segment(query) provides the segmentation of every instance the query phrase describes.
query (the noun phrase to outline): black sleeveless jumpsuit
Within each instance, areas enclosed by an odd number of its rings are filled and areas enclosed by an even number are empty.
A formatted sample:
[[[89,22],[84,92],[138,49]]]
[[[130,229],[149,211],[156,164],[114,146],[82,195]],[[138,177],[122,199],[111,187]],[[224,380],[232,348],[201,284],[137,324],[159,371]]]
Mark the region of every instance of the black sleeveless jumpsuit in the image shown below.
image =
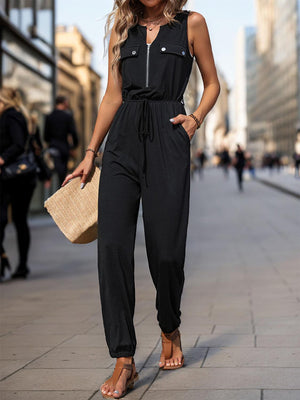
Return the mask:
[[[122,93],[123,101],[116,113],[111,125],[104,151],[99,191],[99,213],[98,266],[102,312],[106,339],[111,357],[122,357],[135,355],[136,339],[133,321],[135,302],[134,269],[134,252],[137,218],[141,198],[147,255],[150,271],[157,293],[156,299],[157,317],[161,330],[166,333],[171,332],[180,325],[180,303],[184,280],[184,262],[189,209],[190,175],[190,139],[181,124],[174,125],[168,120],[178,114],[186,114],[183,102],[183,95],[190,76],[193,59],[189,51],[187,35],[187,24],[188,10],[176,14],[176,22],[171,25],[162,25],[156,39],[148,46],[146,42],[146,26],[137,25],[129,29],[128,38],[121,48]]]

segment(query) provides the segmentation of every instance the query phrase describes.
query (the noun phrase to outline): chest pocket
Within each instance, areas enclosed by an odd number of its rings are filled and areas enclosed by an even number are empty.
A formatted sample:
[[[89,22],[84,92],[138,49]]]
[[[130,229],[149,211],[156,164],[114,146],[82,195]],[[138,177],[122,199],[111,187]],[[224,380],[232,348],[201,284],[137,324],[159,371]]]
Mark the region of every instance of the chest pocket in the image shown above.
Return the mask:
[[[187,56],[186,55],[186,50],[184,46],[171,43],[160,43],[160,53],[163,54],[173,54],[183,57]]]
[[[140,45],[133,45],[129,46],[121,47],[120,52],[120,59],[122,60],[128,58],[134,58],[138,56],[139,52]]]

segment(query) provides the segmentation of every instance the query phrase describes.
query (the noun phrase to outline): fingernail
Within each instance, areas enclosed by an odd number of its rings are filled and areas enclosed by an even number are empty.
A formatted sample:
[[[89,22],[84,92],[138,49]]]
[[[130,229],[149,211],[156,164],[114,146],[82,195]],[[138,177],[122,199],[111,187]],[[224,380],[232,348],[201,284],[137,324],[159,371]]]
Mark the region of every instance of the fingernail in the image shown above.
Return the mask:
[[[83,189],[85,185],[86,184],[82,182],[80,186],[81,189]]]
[[[174,122],[174,119],[172,118],[168,121],[173,122]]]

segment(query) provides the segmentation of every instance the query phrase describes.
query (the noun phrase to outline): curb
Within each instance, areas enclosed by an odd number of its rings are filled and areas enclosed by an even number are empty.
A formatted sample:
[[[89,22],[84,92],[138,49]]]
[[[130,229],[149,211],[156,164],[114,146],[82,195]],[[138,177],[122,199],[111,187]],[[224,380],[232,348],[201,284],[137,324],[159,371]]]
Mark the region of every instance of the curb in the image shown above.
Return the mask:
[[[257,178],[257,176],[254,180],[259,182],[272,188],[282,192],[286,194],[290,195],[298,199],[300,199],[300,193],[294,191],[277,184],[261,178]]]

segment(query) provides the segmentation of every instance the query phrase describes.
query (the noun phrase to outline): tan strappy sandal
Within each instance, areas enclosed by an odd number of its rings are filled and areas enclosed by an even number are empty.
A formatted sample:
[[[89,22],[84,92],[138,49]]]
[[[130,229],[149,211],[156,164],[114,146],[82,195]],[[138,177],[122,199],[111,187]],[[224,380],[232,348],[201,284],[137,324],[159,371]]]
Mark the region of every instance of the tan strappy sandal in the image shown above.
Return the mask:
[[[162,352],[165,358],[165,361],[172,358],[173,355],[174,343],[177,338],[179,338],[179,342],[180,350],[182,351],[179,328],[178,330],[178,328],[172,332],[168,334],[161,332],[162,342]],[[170,366],[164,365],[160,367],[160,369],[165,370],[171,370],[181,368],[184,364],[184,357],[182,354],[182,357],[181,364]]]
[[[124,391],[120,394],[113,390],[113,393],[120,395],[116,398],[122,398],[127,394],[128,390],[133,388],[134,384],[138,379],[138,374],[135,367],[134,359],[132,357],[132,362],[131,364],[127,364],[118,359],[117,360],[113,374],[108,380],[103,383],[100,390],[103,397],[104,398],[110,398],[117,399],[112,395],[104,394],[102,391],[102,386],[106,384],[111,386],[115,388],[123,369],[127,369],[131,371],[131,375],[130,376],[127,380],[126,385]]]

